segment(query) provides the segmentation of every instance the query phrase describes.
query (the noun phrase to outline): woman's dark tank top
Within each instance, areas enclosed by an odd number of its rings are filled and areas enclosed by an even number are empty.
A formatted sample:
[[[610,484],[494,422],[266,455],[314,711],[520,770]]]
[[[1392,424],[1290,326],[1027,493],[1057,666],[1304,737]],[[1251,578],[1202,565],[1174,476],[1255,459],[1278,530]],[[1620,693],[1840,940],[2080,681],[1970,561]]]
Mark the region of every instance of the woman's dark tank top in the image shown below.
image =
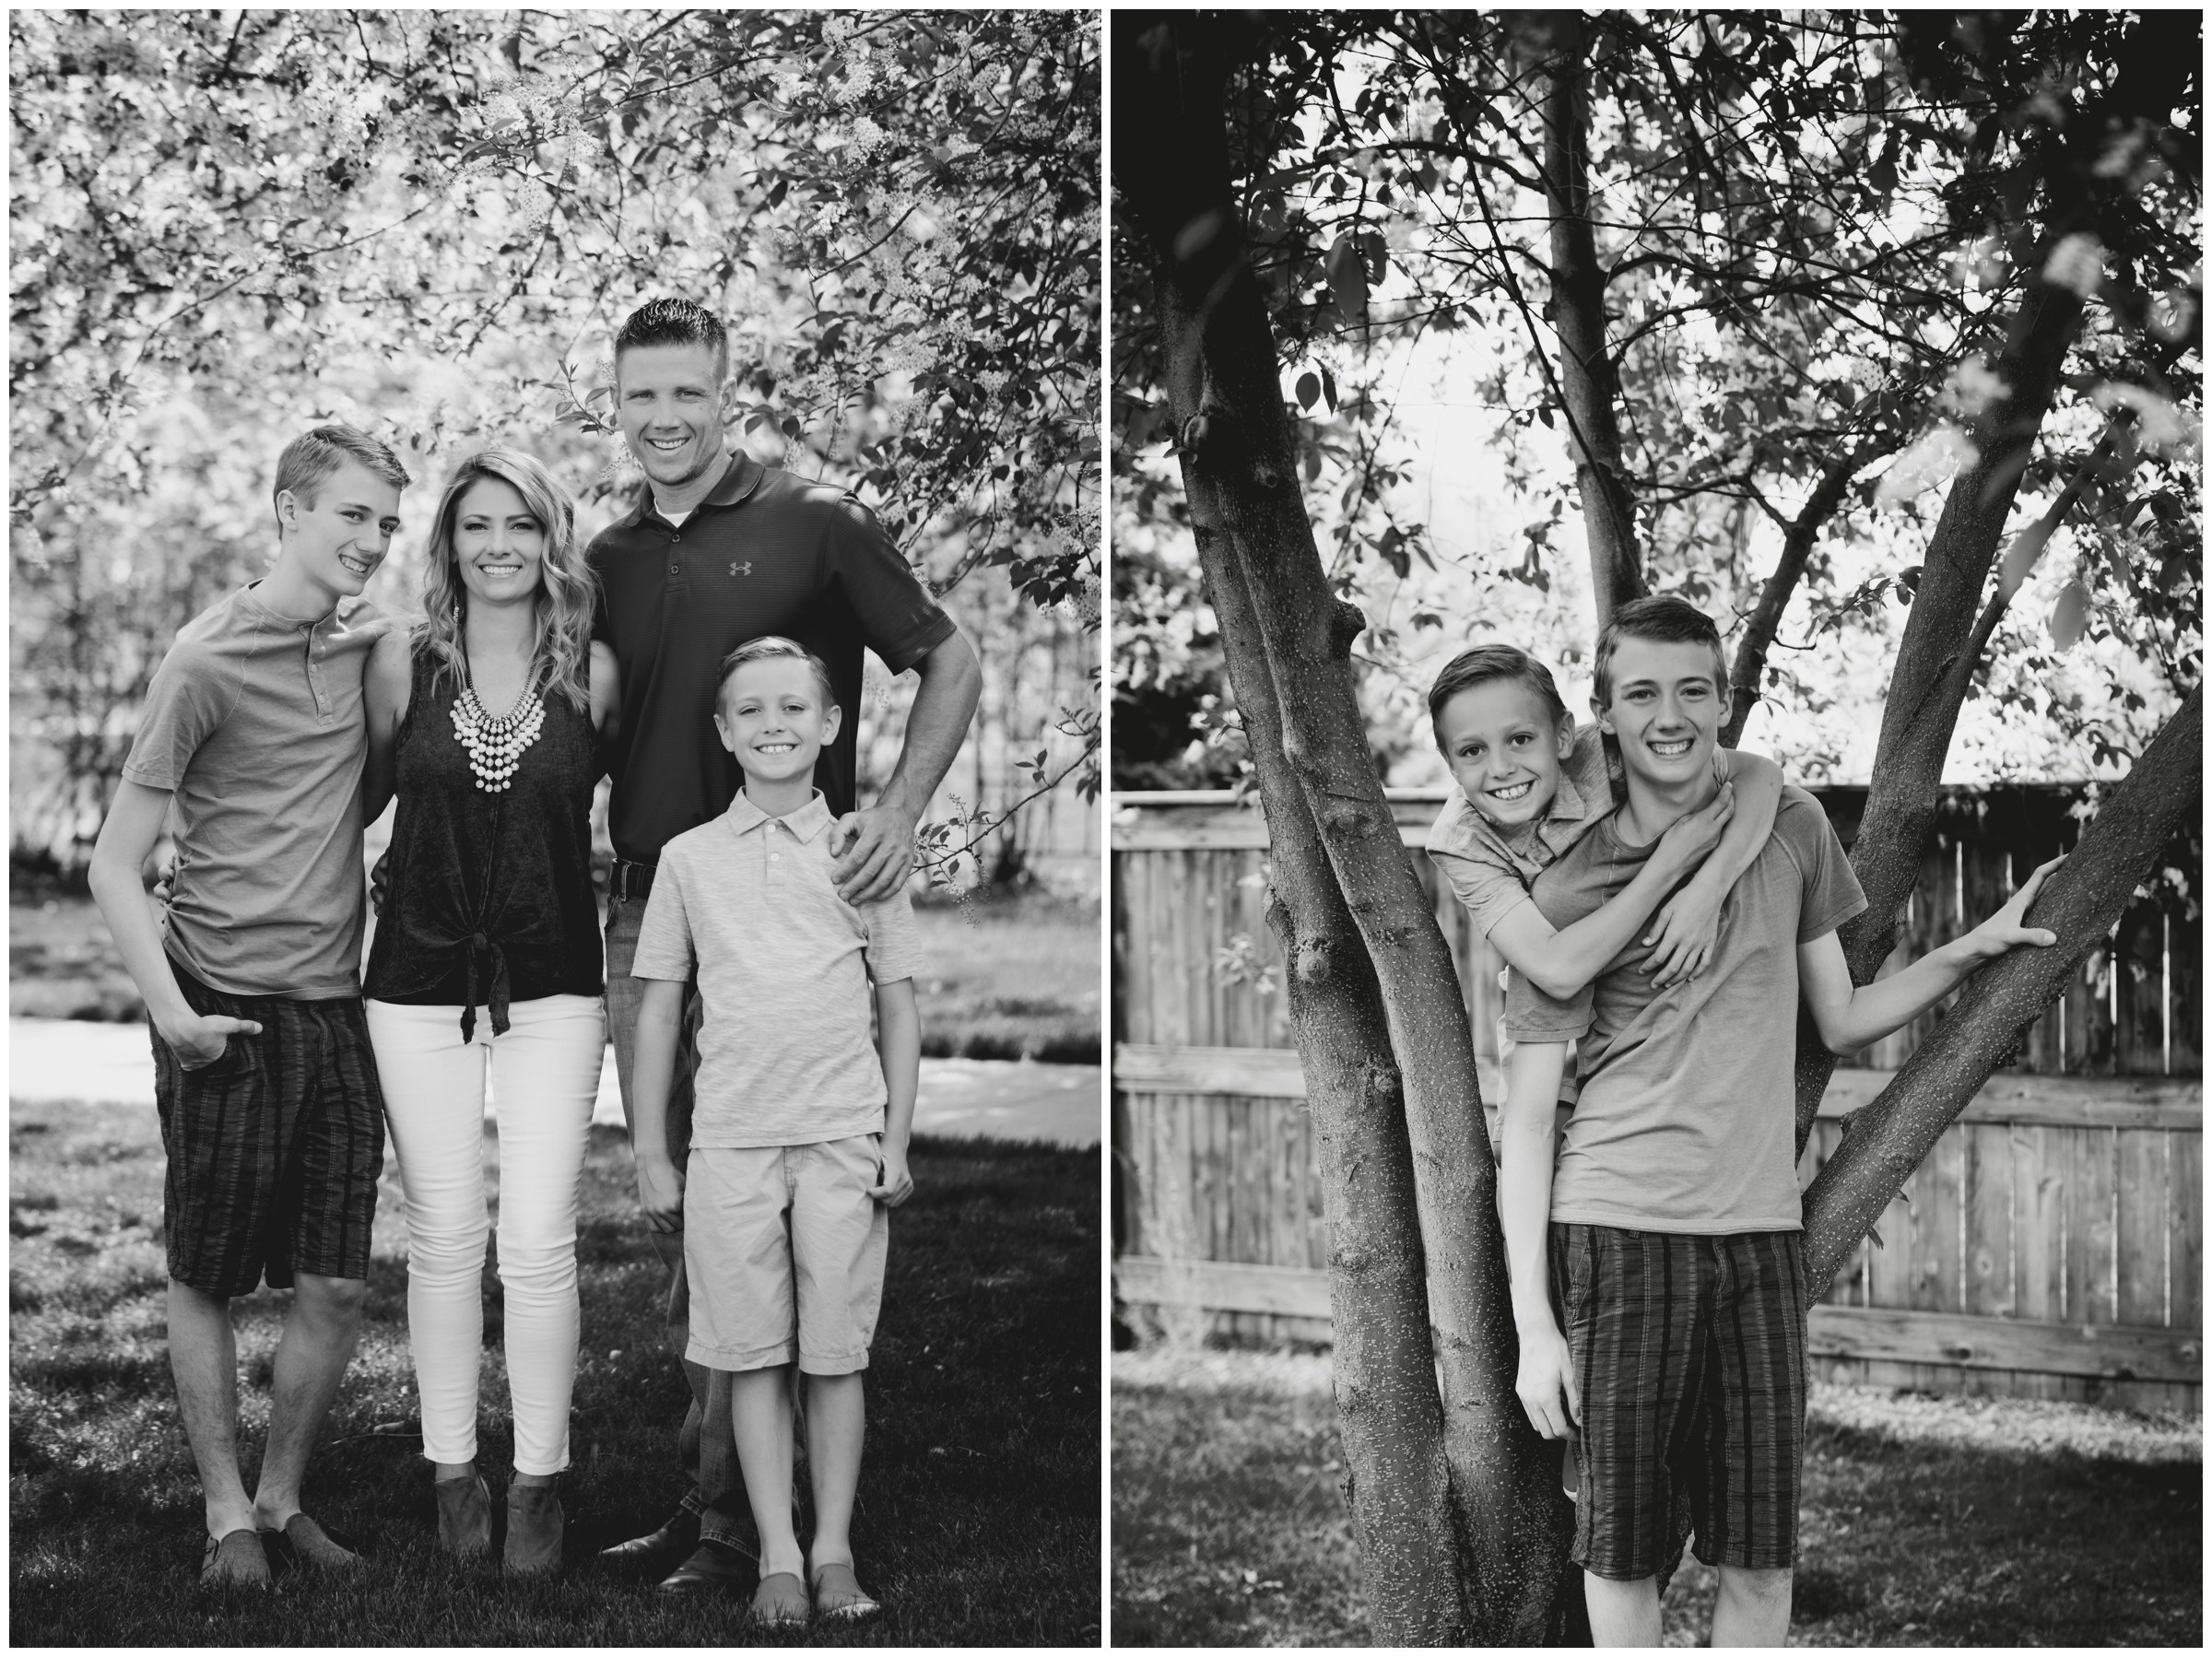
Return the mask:
[[[460,1005],[463,1040],[473,1040],[476,1005],[488,1005],[495,1035],[509,1028],[509,1004],[556,994],[599,995],[604,990],[602,946],[591,865],[590,808],[601,768],[592,722],[563,695],[546,694],[541,733],[520,756],[506,790],[495,793],[479,787],[451,721],[456,687],[435,683],[434,658],[418,645],[413,658],[411,697],[395,745],[397,815],[387,865],[386,887],[366,974],[365,996],[403,1005]]]

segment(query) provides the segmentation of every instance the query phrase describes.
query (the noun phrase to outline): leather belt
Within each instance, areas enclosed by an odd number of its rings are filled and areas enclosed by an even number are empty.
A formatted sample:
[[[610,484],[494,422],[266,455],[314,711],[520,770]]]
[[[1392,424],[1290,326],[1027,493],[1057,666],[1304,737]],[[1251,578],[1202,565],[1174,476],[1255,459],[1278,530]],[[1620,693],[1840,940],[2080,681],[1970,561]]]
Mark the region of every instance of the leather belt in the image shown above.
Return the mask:
[[[644,899],[649,894],[657,867],[656,864],[631,862],[617,858],[613,862],[609,872],[608,893],[610,899],[634,900]]]

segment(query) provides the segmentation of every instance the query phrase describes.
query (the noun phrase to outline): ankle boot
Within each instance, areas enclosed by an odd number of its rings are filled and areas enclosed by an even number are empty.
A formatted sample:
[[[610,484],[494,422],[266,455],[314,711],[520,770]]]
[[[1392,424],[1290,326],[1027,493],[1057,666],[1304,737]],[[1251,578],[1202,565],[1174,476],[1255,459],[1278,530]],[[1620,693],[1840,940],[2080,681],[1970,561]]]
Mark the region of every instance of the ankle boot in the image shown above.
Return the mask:
[[[555,1486],[511,1484],[507,1502],[507,1530],[504,1557],[506,1571],[515,1574],[552,1572],[561,1564],[564,1518]]]
[[[440,1480],[434,1485],[439,1518],[439,1541],[441,1548],[453,1557],[465,1559],[481,1557],[490,1551],[491,1516],[488,1486],[479,1475],[462,1478]]]

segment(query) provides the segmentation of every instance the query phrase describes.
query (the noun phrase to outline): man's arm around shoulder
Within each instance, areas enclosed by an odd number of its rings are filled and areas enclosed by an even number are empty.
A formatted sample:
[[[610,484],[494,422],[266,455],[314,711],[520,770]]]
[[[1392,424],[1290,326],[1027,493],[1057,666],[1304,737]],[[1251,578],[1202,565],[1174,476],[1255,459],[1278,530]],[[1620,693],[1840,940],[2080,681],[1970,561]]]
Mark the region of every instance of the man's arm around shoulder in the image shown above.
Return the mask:
[[[972,647],[957,628],[914,664],[921,683],[909,716],[901,756],[877,805],[839,819],[832,846],[850,836],[831,872],[841,896],[854,905],[887,899],[901,888],[912,867],[915,828],[963,742],[980,699],[981,665]]]

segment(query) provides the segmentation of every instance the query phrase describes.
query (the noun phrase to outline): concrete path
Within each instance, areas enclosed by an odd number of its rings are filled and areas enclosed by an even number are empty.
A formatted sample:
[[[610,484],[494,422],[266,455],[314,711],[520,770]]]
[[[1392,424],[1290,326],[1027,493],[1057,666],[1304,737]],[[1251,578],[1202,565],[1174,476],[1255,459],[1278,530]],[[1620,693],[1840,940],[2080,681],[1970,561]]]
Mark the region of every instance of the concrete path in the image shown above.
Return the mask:
[[[1100,1067],[996,1061],[924,1058],[922,1062],[915,1131],[943,1136],[1037,1141],[1077,1147],[1098,1146],[1101,1137]],[[153,1105],[154,1066],[146,1026],[54,1019],[9,1018],[9,1098],[30,1100],[78,1099]],[[619,1125],[623,1121],[611,1050],[605,1060],[594,1122]]]

